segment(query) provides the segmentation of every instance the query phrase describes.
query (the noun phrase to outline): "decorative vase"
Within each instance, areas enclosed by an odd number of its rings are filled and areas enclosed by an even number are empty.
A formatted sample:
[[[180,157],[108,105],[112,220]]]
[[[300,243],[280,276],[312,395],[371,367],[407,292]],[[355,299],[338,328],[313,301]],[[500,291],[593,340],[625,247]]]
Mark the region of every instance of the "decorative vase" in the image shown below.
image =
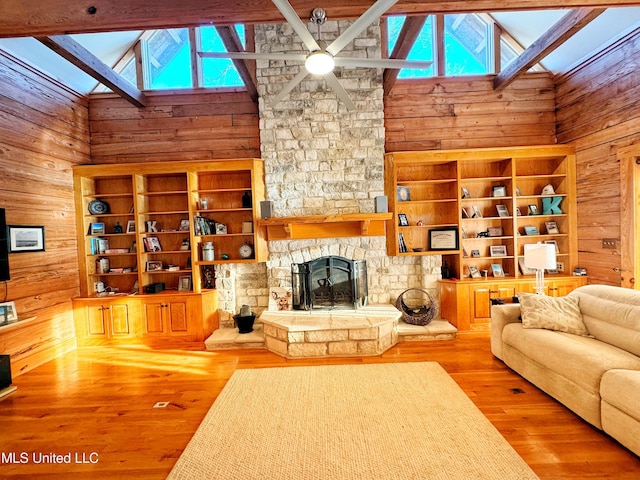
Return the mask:
[[[249,333],[253,331],[253,326],[255,319],[255,315],[241,316],[243,315],[234,315],[233,317],[240,334],[244,334]]]

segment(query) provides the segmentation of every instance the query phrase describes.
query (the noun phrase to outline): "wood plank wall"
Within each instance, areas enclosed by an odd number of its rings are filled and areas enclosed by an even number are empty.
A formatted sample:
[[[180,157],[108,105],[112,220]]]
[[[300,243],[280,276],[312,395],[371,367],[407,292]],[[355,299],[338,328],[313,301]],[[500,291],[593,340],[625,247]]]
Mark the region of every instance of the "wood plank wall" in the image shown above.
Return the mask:
[[[124,100],[111,94],[92,96],[90,100],[91,158],[93,164],[155,161],[174,161],[243,158],[260,158],[260,140],[258,107],[243,90],[229,89],[221,92],[194,91],[144,92],[150,103],[144,108],[137,108]]]
[[[15,253],[9,255],[11,280],[0,286],[0,299],[14,301],[20,317],[36,316],[35,320],[22,324],[0,327],[0,353],[11,355],[13,376],[27,371],[75,347],[75,335],[70,298],[79,295],[79,286],[72,176],[72,165],[89,161],[88,102],[60,85],[52,81],[0,50],[0,170],[3,180],[0,184],[0,207],[5,208],[7,223],[15,225],[41,225],[45,227],[45,252]]]
[[[387,152],[400,151],[491,147],[548,144],[556,143],[555,132],[555,91],[552,76],[546,73],[525,75],[502,91],[493,91],[493,76],[476,76],[452,78],[438,78],[417,81],[411,80],[398,81],[385,100],[385,118],[386,140],[385,147]]]
[[[621,284],[621,275],[618,270],[621,264],[620,249],[612,250],[602,248],[602,238],[616,238],[625,243],[625,238],[621,238],[620,191],[620,168],[616,155],[619,148],[640,142],[640,76],[637,69],[640,59],[640,29],[636,29],[622,37],[608,48],[557,79],[557,134],[560,143],[575,142],[577,153],[579,252],[579,263],[588,270],[589,283],[603,283],[617,286]]]

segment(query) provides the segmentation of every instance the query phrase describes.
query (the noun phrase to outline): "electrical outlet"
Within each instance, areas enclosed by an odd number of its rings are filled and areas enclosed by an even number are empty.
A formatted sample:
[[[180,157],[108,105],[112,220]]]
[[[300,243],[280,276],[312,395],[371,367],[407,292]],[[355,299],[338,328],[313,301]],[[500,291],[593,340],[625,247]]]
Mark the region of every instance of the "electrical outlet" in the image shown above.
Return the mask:
[[[154,408],[165,408],[168,406],[170,402],[156,402],[153,407]]]
[[[613,238],[603,238],[602,241],[602,248],[605,249],[616,249],[616,247],[617,239]]]

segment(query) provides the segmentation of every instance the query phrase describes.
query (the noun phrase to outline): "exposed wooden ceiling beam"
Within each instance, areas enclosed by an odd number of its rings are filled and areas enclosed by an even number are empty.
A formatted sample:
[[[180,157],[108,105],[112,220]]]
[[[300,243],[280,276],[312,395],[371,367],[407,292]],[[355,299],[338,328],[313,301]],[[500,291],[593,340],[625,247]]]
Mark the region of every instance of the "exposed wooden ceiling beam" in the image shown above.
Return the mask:
[[[247,89],[247,91],[253,101],[257,103],[258,101],[258,97],[257,86],[251,71],[255,71],[255,61],[251,60],[231,59]],[[240,38],[233,26],[218,26],[216,29],[228,52],[242,52],[244,49]]]
[[[520,55],[495,77],[493,84],[495,90],[503,89],[511,83],[521,74],[527,71],[527,70],[565,42],[589,23],[605,11],[605,9],[595,9],[581,8],[570,12],[563,17],[538,39],[534,42]]]
[[[398,36],[398,38],[391,54],[391,58],[400,59],[406,59],[411,49],[419,35],[427,18],[426,16],[412,16],[407,17]],[[395,83],[399,73],[400,69],[385,69],[383,76],[383,88],[385,96],[389,94],[392,88]]]
[[[92,32],[200,26],[209,24],[230,25],[237,23],[258,23],[283,22],[283,17],[270,0],[251,0],[231,2],[227,0],[182,0],[178,3],[174,0],[122,0],[117,2],[105,0],[49,0],[45,2],[18,0],[3,0],[0,18],[0,37],[43,36]],[[639,0],[565,0],[561,2],[548,0],[399,0],[386,14],[425,15],[439,13],[475,13],[480,12],[592,7],[637,6]],[[371,0],[322,0],[322,5],[330,19],[353,18],[359,17],[371,4]],[[311,11],[318,6],[318,0],[291,0],[291,4],[303,19],[309,17]]]
[[[139,107],[144,107],[147,102],[145,95],[126,80],[116,73],[107,65],[77,42],[70,37],[62,35],[63,36],[41,37],[36,39],[86,73],[110,88],[131,103]]]

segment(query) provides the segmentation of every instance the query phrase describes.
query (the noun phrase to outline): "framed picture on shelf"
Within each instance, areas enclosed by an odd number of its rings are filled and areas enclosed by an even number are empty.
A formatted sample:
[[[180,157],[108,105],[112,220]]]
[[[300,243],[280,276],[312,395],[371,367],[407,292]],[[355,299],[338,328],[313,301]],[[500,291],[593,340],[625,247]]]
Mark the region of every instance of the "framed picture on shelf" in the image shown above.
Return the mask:
[[[222,223],[215,223],[215,234],[227,234],[227,225]]]
[[[468,265],[469,276],[472,278],[481,278],[481,274],[476,265]]]
[[[469,256],[468,252],[467,252],[466,248],[463,247],[462,251],[463,253],[463,258],[468,258]]]
[[[136,231],[136,224],[134,220],[128,220],[127,223],[126,229],[126,233],[135,233]]]
[[[465,187],[461,187],[461,197],[462,199],[471,198],[470,194],[467,188]]]
[[[461,211],[462,213],[462,218],[471,218],[466,208],[462,207]]]
[[[44,226],[20,226],[11,225],[7,226],[8,246],[9,253],[31,252],[44,251],[45,247]],[[102,233],[104,233],[104,223],[102,223]],[[91,224],[92,226],[99,224]]]
[[[516,186],[515,192],[516,194],[516,196],[520,196],[522,195],[519,187]]]
[[[540,211],[537,205],[533,204],[529,204],[528,207],[528,215],[540,215]]]
[[[442,227],[444,228],[431,229],[429,230],[428,241],[428,246],[429,250],[458,250],[459,246],[458,239],[458,231],[457,227]]]
[[[397,186],[397,201],[410,201],[411,199],[410,189],[408,187],[402,186]]]
[[[524,257],[519,257],[518,262],[520,270],[522,274],[527,275],[536,274],[536,269],[525,266],[524,259]]]
[[[472,207],[473,211],[472,218],[483,218],[482,214],[478,206],[475,205]]]
[[[400,213],[398,215],[398,225],[401,226],[408,226],[409,224],[406,214]]]
[[[505,275],[502,265],[498,264],[492,264],[491,266],[492,272],[494,277],[504,277]]]
[[[492,186],[492,196],[495,197],[505,197],[506,195],[506,187],[507,186],[503,185]]]
[[[551,244],[555,245],[555,249],[556,253],[559,253],[559,249],[558,244],[556,240],[545,240],[544,243],[547,244]]]
[[[192,283],[191,276],[187,275],[188,276],[181,276],[179,277],[178,286],[178,291],[191,291],[192,287]]]
[[[147,272],[154,271],[160,271],[163,269],[163,265],[161,261],[147,261],[146,264],[146,270]]]
[[[179,231],[189,231],[190,227],[190,224],[189,219],[182,219],[180,220]]]
[[[522,213],[519,207],[516,207],[515,210],[516,216],[522,216]]]
[[[489,247],[490,249],[490,256],[493,257],[503,257],[507,256],[507,249],[506,245],[493,245]]]
[[[524,231],[526,235],[538,235],[539,233],[538,228],[535,226],[524,226]]]
[[[480,251],[478,249],[474,249],[472,250],[471,251],[471,256],[474,257],[480,257]]]
[[[94,235],[100,235],[105,234],[105,224],[101,222],[97,222],[99,223],[91,223],[90,226],[89,230],[89,234]]]
[[[509,213],[507,207],[504,205],[500,204],[495,206],[499,217],[508,217],[509,215]]]
[[[559,229],[556,222],[554,221],[547,221],[546,223],[545,221],[545,227],[548,235],[549,234],[560,234]]]
[[[487,228],[487,233],[489,237],[500,237],[504,235],[502,226],[491,226]]]
[[[143,238],[145,249],[148,252],[157,252],[162,250],[160,242],[158,237],[152,236],[148,237]]]

